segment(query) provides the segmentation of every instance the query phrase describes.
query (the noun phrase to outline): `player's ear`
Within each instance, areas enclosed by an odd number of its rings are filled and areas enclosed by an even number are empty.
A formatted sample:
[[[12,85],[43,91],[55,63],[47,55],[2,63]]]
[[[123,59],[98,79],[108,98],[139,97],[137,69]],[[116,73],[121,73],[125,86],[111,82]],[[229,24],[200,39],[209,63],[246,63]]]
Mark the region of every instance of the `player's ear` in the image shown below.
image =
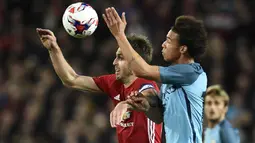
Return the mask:
[[[180,52],[183,54],[187,52],[188,49],[186,45],[182,45],[180,48]]]
[[[226,104],[225,111],[225,115],[228,111],[228,106]]]

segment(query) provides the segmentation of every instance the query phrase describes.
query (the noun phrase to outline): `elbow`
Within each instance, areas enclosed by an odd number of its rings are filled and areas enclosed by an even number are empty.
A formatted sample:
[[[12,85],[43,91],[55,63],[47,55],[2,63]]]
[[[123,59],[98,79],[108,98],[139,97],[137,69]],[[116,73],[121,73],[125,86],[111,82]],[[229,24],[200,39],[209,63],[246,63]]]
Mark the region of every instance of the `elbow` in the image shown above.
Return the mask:
[[[72,87],[72,84],[71,83],[66,81],[62,81],[62,83],[65,87],[70,88]]]
[[[75,85],[75,81],[74,83],[75,79],[79,76],[75,76],[71,78],[61,79],[63,85],[68,88],[73,88]]]
[[[73,88],[73,84],[74,85],[71,81],[62,81],[62,83],[65,87],[69,88]]]

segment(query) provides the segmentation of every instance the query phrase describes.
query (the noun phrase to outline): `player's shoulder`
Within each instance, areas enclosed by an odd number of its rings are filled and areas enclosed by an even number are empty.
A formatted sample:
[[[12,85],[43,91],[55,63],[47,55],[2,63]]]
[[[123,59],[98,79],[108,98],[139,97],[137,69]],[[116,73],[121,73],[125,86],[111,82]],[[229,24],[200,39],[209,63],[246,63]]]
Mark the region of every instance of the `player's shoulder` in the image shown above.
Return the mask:
[[[233,128],[232,124],[227,120],[226,119],[222,121],[219,123],[219,124],[221,128]]]
[[[116,80],[116,75],[114,74],[110,74],[106,75],[102,75],[105,76],[106,79]]]
[[[239,132],[237,128],[233,127],[233,126],[229,121],[225,119],[225,121],[224,119],[221,123],[220,121],[219,127],[220,125],[220,130],[223,131],[233,131],[238,134],[239,134]]]
[[[97,83],[104,83],[110,86],[115,85],[122,85],[122,83],[120,81],[116,80],[116,75],[114,74],[106,74],[108,75],[103,75],[95,77],[93,77],[93,80]]]
[[[195,63],[185,64],[176,64],[177,68],[178,68],[182,71],[189,72],[201,73],[204,72],[204,71],[202,67],[199,63],[193,62]]]

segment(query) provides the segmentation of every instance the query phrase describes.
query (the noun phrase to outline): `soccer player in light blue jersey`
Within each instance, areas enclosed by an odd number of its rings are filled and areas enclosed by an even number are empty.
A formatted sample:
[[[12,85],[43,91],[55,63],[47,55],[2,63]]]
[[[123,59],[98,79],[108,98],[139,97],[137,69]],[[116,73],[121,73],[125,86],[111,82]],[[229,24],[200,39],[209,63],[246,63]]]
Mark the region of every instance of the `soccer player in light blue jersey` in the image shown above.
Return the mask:
[[[156,104],[151,104],[156,101],[138,96],[142,102],[134,102],[137,104],[136,108],[147,113],[151,113],[154,111],[163,113],[163,115],[157,114],[152,117],[147,114],[149,118],[153,118],[155,122],[164,122],[164,126],[166,141],[168,143],[202,143],[202,139],[203,107],[203,94],[206,90],[207,84],[207,76],[200,64],[195,62],[195,58],[204,53],[207,46],[207,34],[203,22],[191,16],[181,16],[177,18],[174,25],[166,35],[166,39],[162,45],[162,54],[165,61],[169,62],[169,67],[157,66],[153,66],[146,63],[132,47],[129,43],[124,32],[127,23],[125,17],[125,13],[122,13],[122,19],[118,14],[114,8],[107,8],[103,17],[109,29],[117,41],[120,47],[123,52],[123,56],[130,62],[131,69],[137,77],[149,79],[162,83],[160,95],[159,96],[162,102],[162,108],[158,107],[158,108],[163,110],[154,110]]]
[[[220,85],[213,85],[209,87],[208,87],[205,98],[205,113],[207,121],[207,126],[204,133],[204,143],[240,143],[240,138],[237,129],[233,128],[231,124],[229,123],[225,117],[226,113],[227,113],[229,101],[229,97],[227,93],[225,91]]]

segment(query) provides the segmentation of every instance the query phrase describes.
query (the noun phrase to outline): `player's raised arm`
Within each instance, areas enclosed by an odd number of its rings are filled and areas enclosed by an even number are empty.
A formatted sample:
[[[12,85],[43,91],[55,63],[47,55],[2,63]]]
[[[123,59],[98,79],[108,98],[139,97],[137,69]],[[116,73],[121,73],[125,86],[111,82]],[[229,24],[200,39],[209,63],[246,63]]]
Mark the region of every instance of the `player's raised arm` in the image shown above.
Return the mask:
[[[140,77],[157,81],[160,81],[159,67],[157,66],[152,66],[146,63],[142,57],[135,51],[128,41],[124,31],[125,31],[126,25],[127,23],[125,17],[125,13],[122,13],[122,20],[119,16],[114,8],[107,8],[105,14],[103,14],[103,17],[108,27],[115,38],[116,38],[117,42],[121,49],[126,60],[130,62],[131,66],[132,69],[136,76]]]
[[[88,91],[99,92],[101,91],[95,83],[92,77],[86,76],[81,76],[77,74],[67,62],[64,57],[60,48],[57,43],[56,38],[53,32],[47,29],[45,29],[37,28],[36,30],[42,43],[44,47],[48,49],[50,56],[54,69],[64,85],[68,87],[74,88],[76,89]]]

